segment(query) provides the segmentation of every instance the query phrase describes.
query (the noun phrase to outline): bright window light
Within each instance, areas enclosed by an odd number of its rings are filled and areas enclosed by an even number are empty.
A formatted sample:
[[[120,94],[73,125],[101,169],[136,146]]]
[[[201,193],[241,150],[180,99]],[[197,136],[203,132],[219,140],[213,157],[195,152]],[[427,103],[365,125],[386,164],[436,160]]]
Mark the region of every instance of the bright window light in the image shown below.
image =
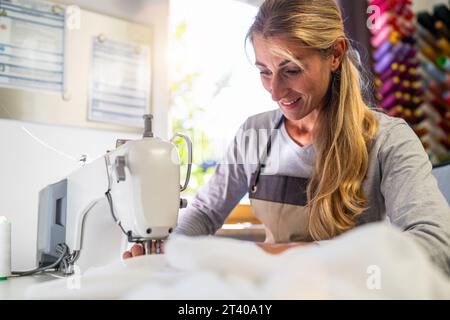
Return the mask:
[[[277,108],[266,91],[262,87],[258,70],[253,64],[253,49],[250,43],[244,44],[245,36],[257,12],[257,7],[239,1],[231,0],[171,0],[171,12],[170,77],[172,87],[171,116],[173,129],[188,131],[194,136],[194,160],[199,178],[193,180],[192,192],[197,190],[206,180],[211,171],[203,170],[209,164],[219,160],[241,124],[251,115]]]

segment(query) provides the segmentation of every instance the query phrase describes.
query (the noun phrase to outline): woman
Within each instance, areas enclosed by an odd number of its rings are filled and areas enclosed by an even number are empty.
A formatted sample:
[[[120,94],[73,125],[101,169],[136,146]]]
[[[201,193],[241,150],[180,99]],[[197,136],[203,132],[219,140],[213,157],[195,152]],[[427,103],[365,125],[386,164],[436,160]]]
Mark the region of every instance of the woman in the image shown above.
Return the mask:
[[[431,164],[419,140],[405,121],[371,110],[363,99],[357,60],[345,35],[342,18],[334,0],[266,0],[262,5],[248,34],[255,52],[256,65],[260,72],[263,86],[279,105],[279,109],[250,117],[241,127],[226,156],[210,180],[200,191],[182,215],[175,233],[189,235],[214,234],[247,191],[255,214],[266,226],[266,244],[261,246],[271,252],[274,246],[282,250],[308,241],[330,239],[362,224],[387,219],[422,244],[432,259],[441,269],[450,274],[450,210],[431,173]],[[127,252],[124,257],[140,254],[142,250],[135,247],[133,253]],[[261,132],[270,133],[270,138],[264,137]]]

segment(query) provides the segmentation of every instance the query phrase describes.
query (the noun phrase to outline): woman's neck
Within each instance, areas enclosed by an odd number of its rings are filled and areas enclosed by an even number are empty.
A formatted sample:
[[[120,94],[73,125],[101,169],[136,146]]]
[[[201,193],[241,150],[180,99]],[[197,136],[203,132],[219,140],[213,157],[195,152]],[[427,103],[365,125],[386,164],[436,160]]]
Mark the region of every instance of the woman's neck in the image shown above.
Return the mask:
[[[317,120],[319,113],[317,109],[312,111],[312,112],[302,119],[298,120],[293,120],[285,119],[285,127],[288,134],[296,143],[302,147],[314,143],[314,130]]]

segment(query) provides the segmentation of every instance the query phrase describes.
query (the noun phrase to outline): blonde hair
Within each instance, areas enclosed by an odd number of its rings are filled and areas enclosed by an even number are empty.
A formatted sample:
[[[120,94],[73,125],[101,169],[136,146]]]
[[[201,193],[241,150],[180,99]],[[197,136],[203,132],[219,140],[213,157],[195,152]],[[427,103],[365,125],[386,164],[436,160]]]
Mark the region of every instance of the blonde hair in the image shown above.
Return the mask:
[[[367,172],[369,159],[368,154],[368,144],[378,130],[378,122],[374,113],[364,101],[357,59],[349,41],[345,36],[343,22],[340,11],[334,0],[266,0],[261,6],[253,24],[246,35],[252,40],[255,33],[266,38],[281,36],[297,41],[301,47],[318,50],[323,56],[329,56],[333,51],[337,39],[344,39],[346,46],[345,53],[337,72],[332,74],[326,104],[320,111],[317,122],[318,130],[314,142],[316,157],[315,169],[308,186],[309,233],[314,240],[328,239],[340,234],[356,226],[357,222],[356,217],[366,209],[367,201],[362,189],[362,184]],[[284,52],[295,62],[295,58],[288,52]]]

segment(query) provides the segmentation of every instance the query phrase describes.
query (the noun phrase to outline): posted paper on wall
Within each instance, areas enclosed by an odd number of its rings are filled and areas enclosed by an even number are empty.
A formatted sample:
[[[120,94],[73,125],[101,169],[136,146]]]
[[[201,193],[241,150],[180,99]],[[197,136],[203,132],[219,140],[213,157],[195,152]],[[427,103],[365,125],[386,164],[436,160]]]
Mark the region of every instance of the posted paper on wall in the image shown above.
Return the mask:
[[[89,120],[105,122],[138,127],[143,127],[143,121],[142,116],[149,112],[150,78],[150,47],[147,46],[116,41],[97,36],[93,37],[92,48],[92,59],[88,116]]]
[[[65,22],[64,7],[50,2],[42,1],[12,0],[8,1],[0,0],[0,87],[37,90],[41,91],[62,92],[64,75],[64,30]]]

